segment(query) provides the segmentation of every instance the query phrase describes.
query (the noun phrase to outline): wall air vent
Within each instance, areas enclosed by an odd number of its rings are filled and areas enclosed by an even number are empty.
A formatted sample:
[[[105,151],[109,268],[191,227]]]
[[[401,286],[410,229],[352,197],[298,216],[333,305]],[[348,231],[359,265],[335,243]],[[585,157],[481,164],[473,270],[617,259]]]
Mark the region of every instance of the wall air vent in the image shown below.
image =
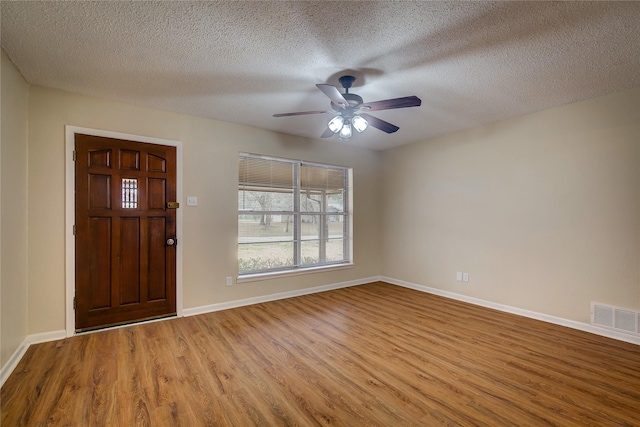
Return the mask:
[[[603,327],[629,334],[640,335],[640,312],[632,310],[594,302],[591,302],[591,325]]]

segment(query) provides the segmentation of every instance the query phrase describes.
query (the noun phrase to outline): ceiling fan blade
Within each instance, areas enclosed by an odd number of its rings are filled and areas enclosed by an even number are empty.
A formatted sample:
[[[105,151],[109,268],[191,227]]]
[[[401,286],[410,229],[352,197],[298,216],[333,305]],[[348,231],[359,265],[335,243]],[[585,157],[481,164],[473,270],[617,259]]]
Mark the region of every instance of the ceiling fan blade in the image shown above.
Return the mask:
[[[335,135],[328,127],[323,133],[321,136],[321,138],[328,138],[333,136],[334,135]]]
[[[315,84],[326,96],[330,98],[333,103],[340,106],[345,107],[349,105],[347,101],[335,86],[330,85],[326,84]]]
[[[378,118],[365,113],[361,113],[360,116],[366,119],[369,125],[389,134],[398,131],[399,127]]]
[[[365,109],[367,111],[377,111],[381,110],[403,108],[419,106],[421,105],[421,99],[416,96],[405,97],[371,102],[361,104],[359,108]]]
[[[273,114],[273,117],[283,117],[292,116],[307,115],[316,114],[331,113],[335,113],[335,111],[321,110],[318,110],[314,111],[309,111],[299,112],[285,113]]]

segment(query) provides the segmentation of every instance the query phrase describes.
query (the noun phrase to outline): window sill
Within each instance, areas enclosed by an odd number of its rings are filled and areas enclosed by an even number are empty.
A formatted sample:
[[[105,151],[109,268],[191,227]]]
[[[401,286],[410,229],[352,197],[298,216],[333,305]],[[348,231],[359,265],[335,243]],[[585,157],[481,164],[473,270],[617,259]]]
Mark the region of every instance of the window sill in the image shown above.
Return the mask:
[[[284,271],[280,271],[261,273],[242,275],[237,278],[236,283],[243,283],[267,280],[276,278],[285,277],[315,273],[326,272],[344,269],[352,268],[356,265],[351,262],[346,263],[324,266],[318,266]]]

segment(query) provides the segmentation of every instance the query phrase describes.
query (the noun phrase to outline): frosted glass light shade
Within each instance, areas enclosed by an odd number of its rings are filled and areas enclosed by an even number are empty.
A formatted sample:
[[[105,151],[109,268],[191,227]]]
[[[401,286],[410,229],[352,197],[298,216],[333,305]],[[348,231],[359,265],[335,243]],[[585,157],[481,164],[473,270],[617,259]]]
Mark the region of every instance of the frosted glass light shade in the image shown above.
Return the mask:
[[[368,127],[368,123],[367,120],[360,116],[355,116],[353,117],[352,122],[353,127],[358,133],[362,132]]]
[[[350,124],[348,123],[345,123],[340,131],[339,136],[342,139],[347,139],[351,137],[352,135],[352,129]]]
[[[328,123],[328,127],[332,132],[337,133],[343,128],[344,120],[342,116],[336,116]]]

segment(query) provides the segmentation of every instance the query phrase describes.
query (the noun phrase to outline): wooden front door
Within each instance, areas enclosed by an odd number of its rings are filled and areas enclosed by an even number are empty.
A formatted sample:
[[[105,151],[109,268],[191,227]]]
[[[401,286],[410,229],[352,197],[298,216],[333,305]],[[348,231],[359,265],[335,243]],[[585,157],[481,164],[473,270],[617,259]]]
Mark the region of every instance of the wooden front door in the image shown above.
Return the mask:
[[[176,201],[176,147],[167,146],[85,135],[75,134],[75,254],[76,276],[75,326],[78,331],[172,315],[176,313],[176,209],[167,204]]]

